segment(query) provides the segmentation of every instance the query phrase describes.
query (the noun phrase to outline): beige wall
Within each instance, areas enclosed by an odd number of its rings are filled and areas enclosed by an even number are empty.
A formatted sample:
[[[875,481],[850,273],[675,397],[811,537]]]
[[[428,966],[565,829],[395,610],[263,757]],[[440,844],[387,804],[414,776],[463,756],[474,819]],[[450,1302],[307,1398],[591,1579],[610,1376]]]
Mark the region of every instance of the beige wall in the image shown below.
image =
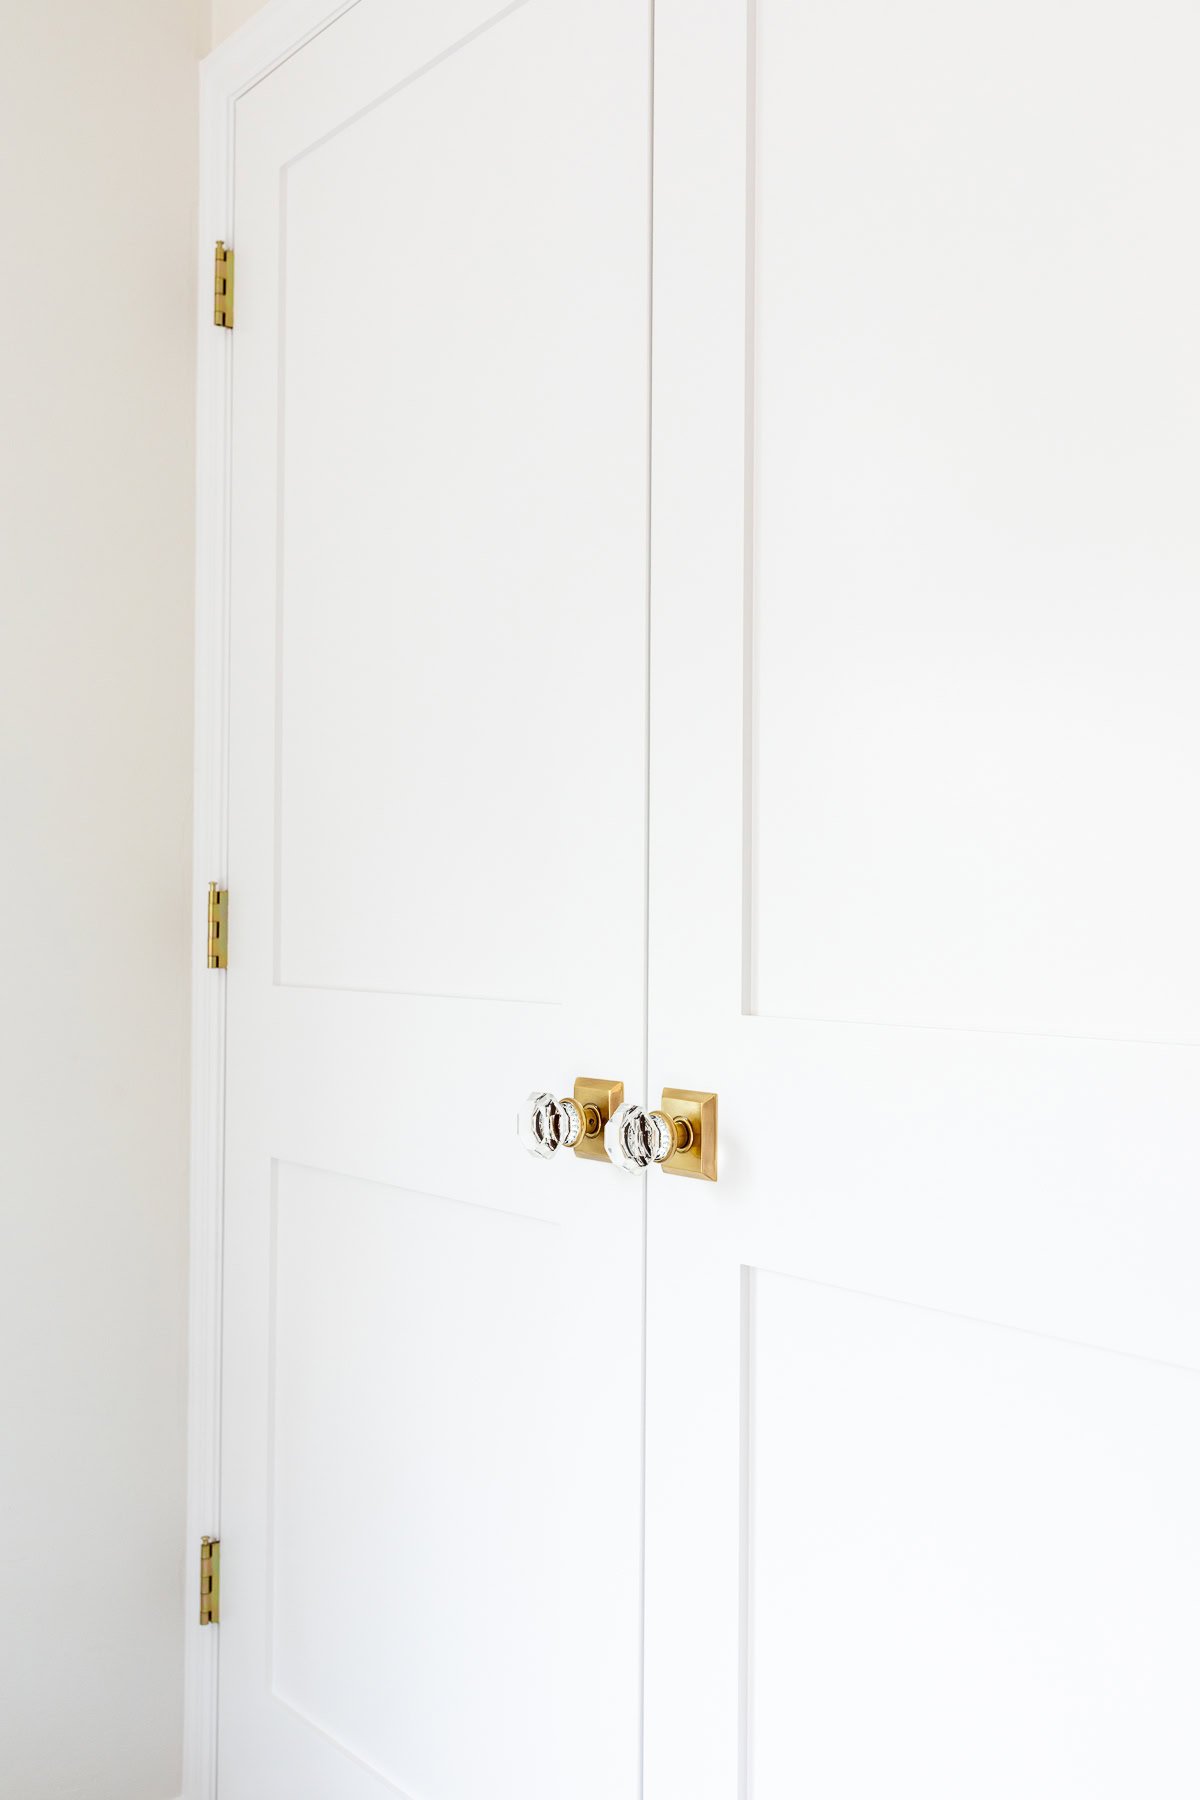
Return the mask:
[[[211,45],[215,46],[240,26],[252,15],[261,9],[264,0],[211,0]]]
[[[184,1500],[193,450],[194,222],[197,59],[209,32],[207,0],[41,0],[4,6],[0,90],[0,208],[7,246],[0,304],[0,784],[3,869],[0,894],[0,1512],[4,1534],[0,1659],[0,1792],[17,1800],[174,1800],[180,1791]]]

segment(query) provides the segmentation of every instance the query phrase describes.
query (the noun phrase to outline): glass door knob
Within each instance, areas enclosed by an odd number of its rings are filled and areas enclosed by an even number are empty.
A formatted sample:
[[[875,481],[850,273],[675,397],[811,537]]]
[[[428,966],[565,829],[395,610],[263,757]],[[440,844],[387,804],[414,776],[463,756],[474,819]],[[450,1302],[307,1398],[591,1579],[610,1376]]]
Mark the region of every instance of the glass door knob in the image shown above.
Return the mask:
[[[663,1089],[661,1109],[649,1110],[631,1102],[618,1107],[604,1130],[604,1148],[611,1162],[626,1173],[637,1174],[657,1164],[667,1172],[715,1181],[717,1177],[717,1095],[695,1090]]]
[[[623,1100],[623,1083],[593,1078],[577,1078],[572,1096],[559,1098],[549,1091],[535,1091],[529,1095],[518,1111],[517,1128],[519,1141],[530,1154],[541,1159],[550,1159],[563,1150],[574,1150],[578,1156],[604,1161],[605,1154],[603,1133],[606,1125]]]
[[[572,1098],[558,1099],[549,1091],[531,1093],[518,1112],[518,1137],[529,1154],[548,1160],[561,1150],[573,1148],[587,1132],[590,1124],[592,1136],[599,1128],[598,1119],[588,1117],[585,1109],[579,1107]]]

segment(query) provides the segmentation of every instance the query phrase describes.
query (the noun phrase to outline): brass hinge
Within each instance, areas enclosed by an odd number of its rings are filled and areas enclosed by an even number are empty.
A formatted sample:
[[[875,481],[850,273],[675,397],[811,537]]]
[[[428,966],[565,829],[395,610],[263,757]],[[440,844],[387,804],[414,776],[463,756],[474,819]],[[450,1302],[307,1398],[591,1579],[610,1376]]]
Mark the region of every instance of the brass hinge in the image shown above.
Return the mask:
[[[207,961],[209,969],[225,969],[227,965],[227,933],[228,891],[219,887],[217,883],[210,881],[208,900]]]
[[[232,330],[234,322],[234,252],[227,249],[223,240],[217,240],[215,248],[214,300],[214,322],[216,326]]]
[[[200,1563],[200,1603],[199,1622],[202,1626],[220,1623],[220,1541],[206,1536],[201,1540]]]

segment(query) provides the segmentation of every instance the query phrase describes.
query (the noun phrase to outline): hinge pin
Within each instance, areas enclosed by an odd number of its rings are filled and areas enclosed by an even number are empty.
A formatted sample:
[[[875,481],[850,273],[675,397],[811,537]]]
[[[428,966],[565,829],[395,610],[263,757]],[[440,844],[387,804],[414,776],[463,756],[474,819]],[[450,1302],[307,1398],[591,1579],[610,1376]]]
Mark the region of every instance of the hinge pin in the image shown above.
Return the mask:
[[[216,326],[232,330],[234,319],[234,252],[227,250],[223,240],[218,240],[215,247],[214,282],[214,322]]]
[[[200,1603],[199,1622],[202,1626],[220,1623],[220,1540],[205,1536],[201,1542],[200,1567]]]
[[[228,891],[210,881],[208,899],[207,964],[210,969],[225,969],[227,965],[227,919]]]

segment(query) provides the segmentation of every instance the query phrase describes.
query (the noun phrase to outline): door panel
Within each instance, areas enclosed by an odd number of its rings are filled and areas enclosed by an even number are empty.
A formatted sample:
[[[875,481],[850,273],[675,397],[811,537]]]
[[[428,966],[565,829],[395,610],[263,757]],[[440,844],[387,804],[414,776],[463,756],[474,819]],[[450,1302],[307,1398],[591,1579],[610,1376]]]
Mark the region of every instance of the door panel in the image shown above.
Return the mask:
[[[596,1072],[638,1085],[643,1057],[649,345],[649,16],[644,0],[531,0],[497,11],[469,0],[361,1],[238,101],[234,200],[238,283],[233,385],[228,1026],[219,1783],[222,1800],[355,1800],[390,1792],[425,1800],[634,1796],[639,1780],[643,1221],[641,1191],[603,1163],[524,1157],[512,1126],[524,1095]]]
[[[592,431],[622,436],[624,393],[596,394],[593,371],[579,359],[581,288],[594,289],[594,251],[577,238],[566,255],[558,210],[575,179],[556,190],[542,172],[546,155],[568,143],[559,104],[547,104],[536,14],[505,19],[285,164],[279,214],[285,302],[280,348],[282,459],[280,654],[280,980],[290,984],[561,1002],[575,820],[570,806],[538,806],[542,791],[573,765],[605,756],[603,721],[583,714],[563,657],[580,655],[589,620],[605,606],[604,561],[591,553],[598,494],[589,461]],[[362,180],[365,171],[437,170],[435,179]],[[578,410],[590,432],[567,441],[563,424]]]
[[[1183,1794],[1190,1760],[1195,1663],[1178,1655],[1178,1586],[1196,1592],[1195,1526],[1200,1487],[1193,1446],[1179,1437],[1178,1422],[1196,1412],[1195,1373],[755,1270],[744,1285],[747,1368],[747,1771],[753,1794],[775,1800],[803,1791],[850,1800],[874,1791],[887,1769],[895,1792],[962,1794],[1002,1800],[1018,1792],[1085,1799],[1098,1792]],[[1178,1547],[1193,1546],[1181,1568]]]
[[[889,8],[868,0],[830,7],[757,0],[751,146],[755,168],[750,250],[750,511],[748,519],[747,1011],[760,1014],[1107,1035],[1195,1038],[1200,1032],[1198,965],[1178,956],[1200,902],[1200,862],[1178,825],[1200,749],[1194,621],[1200,550],[1192,523],[1200,372],[1194,248],[1173,222],[1190,204],[1200,150],[1193,86],[1196,21],[1178,0],[1109,8],[1083,28],[1076,5],[1028,0],[983,12],[922,0]]]
[[[407,1793],[486,1792],[493,1766],[519,1767],[539,1738],[538,1706],[550,1687],[554,1588],[542,1575],[555,1550],[555,1450],[568,1423],[557,1409],[561,1391],[544,1340],[563,1270],[555,1224],[285,1164],[275,1169],[271,1422],[271,1689],[277,1700]],[[471,1729],[455,1725],[462,1694],[472,1694]],[[387,1658],[354,1654],[351,1647],[377,1644],[386,1633]],[[510,1656],[512,1620],[522,1620],[522,1656]],[[309,1556],[310,1545],[337,1546],[334,1555]]]
[[[691,8],[664,0],[656,7],[650,1097],[667,1084],[719,1092],[720,1170],[716,1188],[651,1176],[648,1201],[646,1795],[706,1799],[1023,1792],[1122,1800],[1146,1783],[1180,1798],[1200,1782],[1187,1721],[1200,1670],[1191,1624],[1200,1596],[1192,1517],[1200,1488],[1200,1170],[1195,835],[1180,831],[1200,750],[1200,538],[1190,497],[1200,472],[1199,257],[1169,220],[1190,211],[1200,154],[1189,96],[1197,21],[1178,0],[1084,16],[1072,4],[964,12],[934,4]]]

